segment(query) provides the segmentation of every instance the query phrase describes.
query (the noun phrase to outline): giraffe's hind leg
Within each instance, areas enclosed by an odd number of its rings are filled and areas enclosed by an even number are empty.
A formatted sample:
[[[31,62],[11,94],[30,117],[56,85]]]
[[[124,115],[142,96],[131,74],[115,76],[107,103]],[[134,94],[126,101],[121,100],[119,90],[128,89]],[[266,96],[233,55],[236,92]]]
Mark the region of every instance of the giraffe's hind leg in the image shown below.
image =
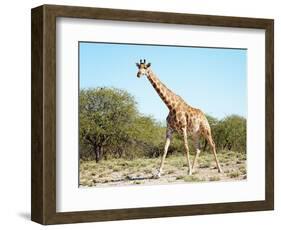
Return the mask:
[[[220,165],[219,161],[217,157],[215,144],[212,137],[211,132],[209,129],[207,131],[206,129],[204,133],[203,131],[203,134],[209,144],[214,155],[217,167],[219,173],[222,173],[223,172]]]
[[[182,130],[183,132],[184,144],[186,152],[187,161],[189,173],[189,175],[192,175],[192,171],[190,159],[189,150],[187,138],[187,133],[186,128],[183,128]]]

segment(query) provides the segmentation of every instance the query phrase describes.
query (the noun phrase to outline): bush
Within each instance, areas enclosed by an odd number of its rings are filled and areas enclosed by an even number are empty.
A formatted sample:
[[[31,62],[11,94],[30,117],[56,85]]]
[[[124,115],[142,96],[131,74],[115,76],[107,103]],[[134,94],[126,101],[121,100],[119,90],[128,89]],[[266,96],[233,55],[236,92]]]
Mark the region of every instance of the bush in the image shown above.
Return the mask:
[[[235,115],[231,115],[218,122],[214,128],[213,126],[213,134],[216,145],[218,149],[225,150],[229,150],[241,152],[245,153],[246,151],[246,119],[240,116]]]

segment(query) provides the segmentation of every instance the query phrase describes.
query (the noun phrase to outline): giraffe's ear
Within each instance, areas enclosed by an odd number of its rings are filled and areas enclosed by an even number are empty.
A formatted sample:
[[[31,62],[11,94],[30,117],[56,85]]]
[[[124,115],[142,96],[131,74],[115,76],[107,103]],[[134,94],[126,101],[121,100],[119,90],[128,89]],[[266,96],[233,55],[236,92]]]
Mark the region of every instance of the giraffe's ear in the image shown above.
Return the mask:
[[[136,63],[136,65],[139,69],[140,68],[140,64],[138,63]]]
[[[151,63],[149,63],[145,66],[150,67],[151,65]]]

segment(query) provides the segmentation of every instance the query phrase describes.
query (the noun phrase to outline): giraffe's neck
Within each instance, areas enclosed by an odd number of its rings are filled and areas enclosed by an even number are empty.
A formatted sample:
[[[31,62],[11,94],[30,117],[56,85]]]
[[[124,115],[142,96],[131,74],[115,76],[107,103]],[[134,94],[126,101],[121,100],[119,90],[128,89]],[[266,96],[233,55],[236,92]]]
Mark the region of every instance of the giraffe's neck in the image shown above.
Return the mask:
[[[175,94],[162,83],[152,71],[153,70],[149,70],[147,77],[158,94],[163,101],[169,109],[170,110],[176,107],[177,104],[180,99],[180,97],[179,96]]]

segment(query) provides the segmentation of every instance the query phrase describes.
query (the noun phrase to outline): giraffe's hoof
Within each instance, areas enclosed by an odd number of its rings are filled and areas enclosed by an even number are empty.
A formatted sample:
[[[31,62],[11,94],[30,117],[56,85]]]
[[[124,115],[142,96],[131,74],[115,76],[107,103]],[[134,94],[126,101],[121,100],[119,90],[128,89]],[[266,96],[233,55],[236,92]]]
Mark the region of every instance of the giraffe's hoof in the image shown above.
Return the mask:
[[[223,171],[219,166],[218,171],[219,173],[223,173]]]
[[[154,175],[153,178],[155,179],[159,179],[161,176],[162,170],[160,170],[157,172],[158,173]]]
[[[159,179],[161,176],[161,174],[159,173],[156,174],[152,177],[155,179]]]

